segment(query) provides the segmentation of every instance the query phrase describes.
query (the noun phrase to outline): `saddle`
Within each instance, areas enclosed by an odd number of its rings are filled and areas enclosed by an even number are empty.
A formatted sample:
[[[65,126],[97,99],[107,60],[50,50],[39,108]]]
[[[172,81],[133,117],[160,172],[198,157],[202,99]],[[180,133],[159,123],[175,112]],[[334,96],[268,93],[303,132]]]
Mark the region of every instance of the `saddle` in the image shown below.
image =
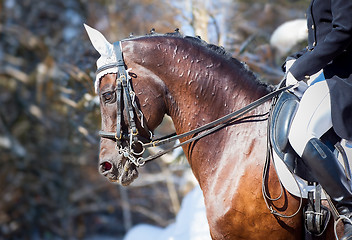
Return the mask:
[[[305,220],[305,225],[306,235],[312,234],[316,236],[322,235],[330,219],[330,211],[325,206],[321,205],[322,188],[321,187],[314,177],[309,168],[299,156],[295,152],[289,143],[288,136],[293,118],[299,106],[299,98],[287,91],[280,94],[276,99],[274,99],[270,114],[269,123],[269,139],[271,147],[286,166],[291,173],[305,180],[312,190],[309,190],[307,194],[308,203],[303,209]],[[328,142],[339,141],[333,131],[328,131],[323,141],[333,148],[333,144]]]
[[[289,142],[288,137],[289,131],[295,114],[298,108],[299,104],[299,99],[293,94],[287,91],[281,93],[272,109],[271,115],[270,128],[270,139],[271,145],[273,149],[280,158],[286,165],[290,172],[302,178],[309,182],[316,182],[316,180],[311,173],[310,169],[306,166],[304,162],[295,152],[291,146]]]
[[[293,94],[288,91],[284,91],[273,102],[270,115],[269,124],[269,137],[271,146],[275,152],[285,164],[290,171],[292,173],[309,182],[317,182],[309,168],[299,156],[295,152],[289,143],[288,136],[293,119],[299,105],[299,98]],[[342,138],[338,137],[332,128],[320,138],[328,146],[331,151],[336,151],[335,147],[336,143],[340,142]]]

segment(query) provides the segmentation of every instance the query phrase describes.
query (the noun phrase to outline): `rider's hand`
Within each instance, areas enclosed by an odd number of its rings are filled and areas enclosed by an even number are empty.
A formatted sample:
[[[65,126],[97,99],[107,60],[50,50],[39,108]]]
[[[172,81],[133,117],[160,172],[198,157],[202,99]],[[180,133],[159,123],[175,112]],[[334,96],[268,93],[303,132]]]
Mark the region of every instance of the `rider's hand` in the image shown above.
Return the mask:
[[[285,69],[286,73],[287,73],[296,60],[297,59],[289,59],[291,60],[287,60],[285,64]]]
[[[287,72],[286,79],[286,86],[295,85],[297,85],[298,81],[292,74],[291,72]]]
[[[294,85],[288,90],[295,94],[298,98],[302,98],[303,95],[306,90],[307,90],[308,86],[304,81],[299,81],[291,74],[293,73],[288,72],[286,76],[286,86],[289,86]]]
[[[285,64],[286,74],[286,86],[295,85],[297,85],[298,82],[289,70],[292,66],[296,60],[297,59],[289,59],[291,60],[287,60]]]

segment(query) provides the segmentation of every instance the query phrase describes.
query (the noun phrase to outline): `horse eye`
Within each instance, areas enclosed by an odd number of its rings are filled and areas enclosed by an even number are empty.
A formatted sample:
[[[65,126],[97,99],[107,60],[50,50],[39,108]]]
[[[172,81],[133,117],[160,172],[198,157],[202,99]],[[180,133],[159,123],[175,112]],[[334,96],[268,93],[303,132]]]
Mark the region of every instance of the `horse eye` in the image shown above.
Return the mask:
[[[102,96],[105,103],[108,103],[114,100],[114,92],[106,92],[108,93],[104,93]]]

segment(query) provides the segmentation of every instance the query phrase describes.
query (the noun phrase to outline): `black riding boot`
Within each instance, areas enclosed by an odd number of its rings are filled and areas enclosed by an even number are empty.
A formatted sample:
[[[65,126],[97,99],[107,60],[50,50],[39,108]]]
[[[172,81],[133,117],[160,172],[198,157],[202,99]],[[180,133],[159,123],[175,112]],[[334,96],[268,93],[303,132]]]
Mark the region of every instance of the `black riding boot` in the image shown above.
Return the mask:
[[[304,150],[302,157],[303,160],[308,166],[311,170],[314,176],[324,189],[331,198],[337,209],[340,214],[345,216],[351,219],[352,215],[352,194],[351,185],[347,178],[343,168],[340,164],[335,156],[326,145],[316,138],[312,138],[307,144]],[[352,239],[352,225],[344,221],[345,229],[345,233],[341,240]]]

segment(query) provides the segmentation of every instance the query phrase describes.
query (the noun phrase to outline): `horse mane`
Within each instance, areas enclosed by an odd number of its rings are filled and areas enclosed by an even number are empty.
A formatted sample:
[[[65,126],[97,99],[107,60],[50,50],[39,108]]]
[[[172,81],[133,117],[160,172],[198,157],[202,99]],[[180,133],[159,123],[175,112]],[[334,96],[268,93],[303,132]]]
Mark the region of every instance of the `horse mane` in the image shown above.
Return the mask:
[[[214,44],[208,43],[199,36],[195,37],[191,36],[185,36],[180,33],[180,32],[176,31],[175,32],[158,35],[161,36],[172,36],[182,38],[186,40],[194,43],[204,47],[209,50],[225,59],[226,61],[230,61],[241,69],[251,78],[259,85],[263,86],[269,90],[270,91],[272,91],[272,87],[267,84],[259,79],[257,75],[252,71],[249,69],[248,65],[244,62],[240,61],[232,56],[232,54],[227,51],[226,50],[223,46],[219,46]],[[151,36],[155,34],[154,32]]]
[[[256,84],[261,86],[265,88],[269,91],[273,91],[273,87],[264,82],[260,80],[254,72],[249,69],[248,65],[244,62],[240,61],[232,56],[232,54],[227,51],[223,46],[218,46],[214,44],[208,43],[199,36],[195,37],[181,34],[177,29],[173,32],[166,33],[164,34],[156,33],[154,29],[152,29],[149,34],[142,36],[132,36],[128,39],[134,40],[133,39],[149,37],[171,37],[183,39],[192,43],[200,46],[208,50],[224,59],[225,61],[229,61],[243,71],[249,78],[253,79]]]

